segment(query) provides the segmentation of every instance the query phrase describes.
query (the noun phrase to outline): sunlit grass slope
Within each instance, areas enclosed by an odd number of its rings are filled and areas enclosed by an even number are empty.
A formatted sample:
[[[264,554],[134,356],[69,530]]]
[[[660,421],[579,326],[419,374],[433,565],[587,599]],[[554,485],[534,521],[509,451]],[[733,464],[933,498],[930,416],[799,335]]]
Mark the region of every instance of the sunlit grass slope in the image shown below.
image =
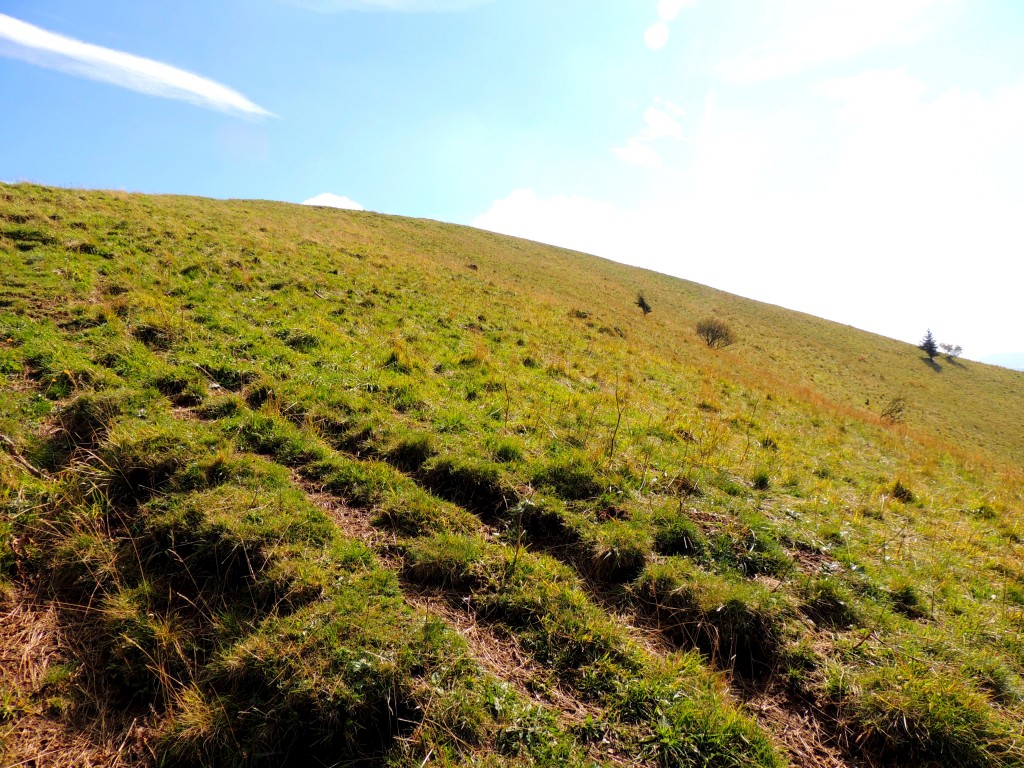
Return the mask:
[[[45,745],[68,762],[195,765],[833,765],[838,763],[1024,765],[1024,573],[1020,461],[1024,458],[1024,374],[965,361],[925,358],[914,346],[586,255],[436,222],[278,204],[86,192],[18,185],[0,187],[0,607],[12,619],[0,631],[0,655],[0,762],[25,760]],[[724,350],[709,350],[693,331],[709,315],[726,320],[740,340]],[[906,404],[901,419],[881,417],[897,397]]]

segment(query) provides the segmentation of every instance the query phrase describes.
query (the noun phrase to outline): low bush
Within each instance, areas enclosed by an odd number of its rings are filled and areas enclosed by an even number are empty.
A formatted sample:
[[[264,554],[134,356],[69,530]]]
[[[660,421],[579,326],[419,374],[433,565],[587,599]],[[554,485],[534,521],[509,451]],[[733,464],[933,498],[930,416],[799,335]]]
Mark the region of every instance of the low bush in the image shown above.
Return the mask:
[[[916,502],[916,497],[912,490],[903,483],[901,479],[897,479],[891,488],[891,494],[893,498],[903,503],[910,504]]]
[[[723,320],[713,317],[707,317],[697,322],[695,329],[697,335],[710,349],[721,349],[736,343],[736,337],[730,326]]]

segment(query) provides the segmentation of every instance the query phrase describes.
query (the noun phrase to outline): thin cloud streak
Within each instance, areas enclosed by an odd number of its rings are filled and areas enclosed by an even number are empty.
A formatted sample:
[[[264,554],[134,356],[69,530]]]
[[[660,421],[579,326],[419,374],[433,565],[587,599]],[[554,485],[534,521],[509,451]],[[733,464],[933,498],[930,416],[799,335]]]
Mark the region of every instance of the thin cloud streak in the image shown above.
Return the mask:
[[[164,63],[91,44],[48,31],[0,13],[0,55],[20,59],[39,66],[119,86],[149,95],[180,100],[208,109],[250,117],[274,117],[272,113],[254,103],[241,94],[219,83]]]
[[[419,13],[427,13],[461,11],[488,4],[496,0],[283,0],[290,4],[325,13],[338,13],[350,11]]]
[[[952,0],[829,0],[825,2],[804,0],[805,7],[814,9],[813,14],[787,35],[747,51],[722,65],[721,73],[727,81],[743,84],[752,84],[791,76],[825,63],[852,59],[866,52],[879,47],[909,44],[921,36],[927,27],[926,20],[929,13],[939,7],[949,5]]]

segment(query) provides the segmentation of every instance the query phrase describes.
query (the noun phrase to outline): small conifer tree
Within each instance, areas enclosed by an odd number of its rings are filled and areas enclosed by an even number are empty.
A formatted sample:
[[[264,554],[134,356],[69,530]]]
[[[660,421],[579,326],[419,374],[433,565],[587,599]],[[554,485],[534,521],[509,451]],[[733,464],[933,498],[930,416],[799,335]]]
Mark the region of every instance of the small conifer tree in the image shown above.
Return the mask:
[[[918,347],[927,354],[930,360],[935,358],[939,353],[939,346],[932,333],[929,329]]]

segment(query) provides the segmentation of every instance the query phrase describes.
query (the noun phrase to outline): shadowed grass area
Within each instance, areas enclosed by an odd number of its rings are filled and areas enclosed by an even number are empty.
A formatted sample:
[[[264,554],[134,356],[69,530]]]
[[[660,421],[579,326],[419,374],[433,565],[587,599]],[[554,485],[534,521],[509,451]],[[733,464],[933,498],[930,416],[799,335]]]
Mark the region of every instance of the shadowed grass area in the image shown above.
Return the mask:
[[[68,729],[107,721],[132,765],[509,764],[779,765],[802,758],[801,739],[848,763],[863,749],[871,760],[1020,766],[1024,696],[1022,483],[1024,375],[978,364],[922,366],[917,348],[689,283],[558,249],[435,222],[260,202],[141,196],[0,185],[0,595],[26,595],[52,606],[68,643],[58,697],[45,687],[0,689],[0,744],[35,712]],[[694,332],[698,319],[725,319],[739,341],[712,350]],[[902,421],[882,416],[897,397]]]

